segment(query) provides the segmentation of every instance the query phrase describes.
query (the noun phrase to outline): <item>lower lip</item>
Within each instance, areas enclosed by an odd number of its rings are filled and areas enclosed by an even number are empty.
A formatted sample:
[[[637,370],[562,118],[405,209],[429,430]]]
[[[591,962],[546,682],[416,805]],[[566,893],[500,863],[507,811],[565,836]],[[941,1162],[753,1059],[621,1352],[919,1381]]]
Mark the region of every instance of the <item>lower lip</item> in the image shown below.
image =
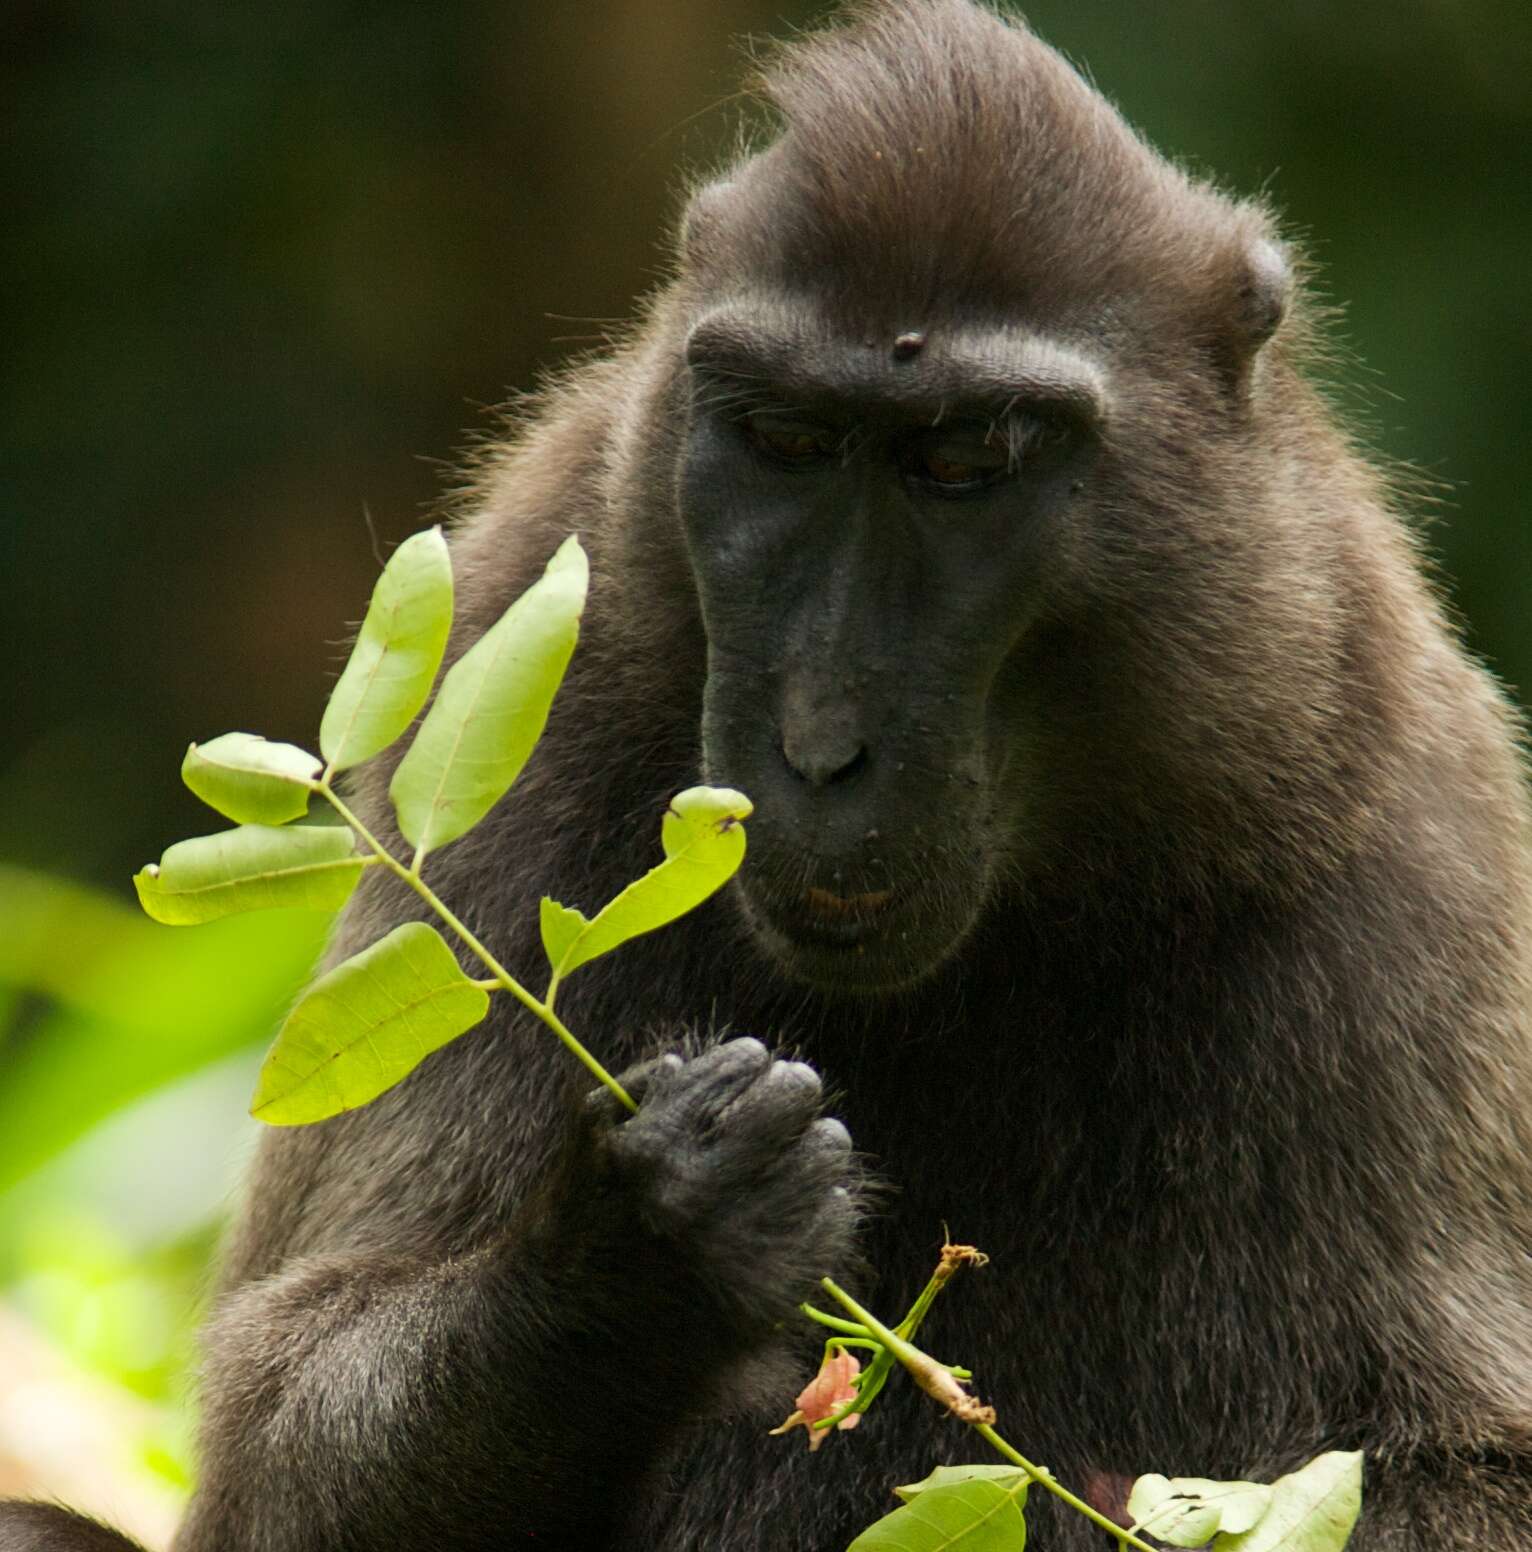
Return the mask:
[[[874,993],[893,990],[920,980],[924,968],[910,963],[910,945],[917,930],[900,906],[909,902],[900,900],[871,919],[832,921],[815,920],[798,902],[753,900],[747,893],[744,897],[748,913],[767,950],[798,977],[829,992]]]
[[[826,991],[857,994],[887,992],[920,980],[923,968],[912,963],[901,945],[867,931],[860,939],[829,934],[786,933],[773,929],[781,962],[791,967],[796,976]]]
[[[892,916],[886,904],[892,895],[886,895],[879,908],[870,912],[848,911],[835,915],[805,907],[801,901],[788,905],[757,906],[756,911],[773,932],[794,948],[864,952],[865,944],[884,935]]]
[[[782,933],[795,945],[863,952],[865,942],[876,934],[872,924],[864,921],[828,921],[817,919],[795,921],[792,928]]]

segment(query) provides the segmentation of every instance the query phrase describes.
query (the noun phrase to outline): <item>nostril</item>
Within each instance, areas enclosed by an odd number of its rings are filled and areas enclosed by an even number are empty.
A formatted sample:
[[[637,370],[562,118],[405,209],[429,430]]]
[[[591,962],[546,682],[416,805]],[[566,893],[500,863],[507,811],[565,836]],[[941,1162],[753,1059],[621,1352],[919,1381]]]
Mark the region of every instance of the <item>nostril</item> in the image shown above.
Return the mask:
[[[859,745],[850,759],[832,773],[827,779],[830,784],[849,781],[861,772],[868,759],[868,752],[865,745]]]
[[[784,762],[795,775],[816,786],[843,784],[858,776],[868,762],[869,752],[865,744],[848,740],[818,743],[811,738],[797,739],[784,735],[781,747]]]

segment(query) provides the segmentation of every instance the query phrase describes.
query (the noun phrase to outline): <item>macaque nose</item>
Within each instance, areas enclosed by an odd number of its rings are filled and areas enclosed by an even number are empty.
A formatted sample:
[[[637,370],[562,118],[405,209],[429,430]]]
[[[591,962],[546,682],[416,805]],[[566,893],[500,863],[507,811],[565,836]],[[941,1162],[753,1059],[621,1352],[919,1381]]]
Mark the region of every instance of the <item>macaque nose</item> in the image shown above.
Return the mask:
[[[797,776],[815,786],[825,786],[847,782],[857,776],[867,763],[868,753],[866,746],[854,733],[811,727],[783,731],[782,752],[786,764]]]

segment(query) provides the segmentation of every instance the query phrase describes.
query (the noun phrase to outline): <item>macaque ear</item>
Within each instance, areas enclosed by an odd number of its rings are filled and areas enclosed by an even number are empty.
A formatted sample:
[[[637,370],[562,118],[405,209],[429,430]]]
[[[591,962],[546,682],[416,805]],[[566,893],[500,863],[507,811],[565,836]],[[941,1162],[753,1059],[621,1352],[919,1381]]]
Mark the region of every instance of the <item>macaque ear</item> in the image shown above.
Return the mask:
[[[1262,237],[1251,243],[1245,254],[1245,277],[1238,294],[1239,306],[1238,322],[1245,334],[1248,353],[1253,355],[1276,331],[1287,310],[1292,287],[1292,271],[1286,254],[1274,240]]]
[[[1232,391],[1243,390],[1262,347],[1274,336],[1287,312],[1293,288],[1292,270],[1287,254],[1277,241],[1262,234],[1251,239],[1236,250],[1220,328],[1217,332],[1219,365]]]

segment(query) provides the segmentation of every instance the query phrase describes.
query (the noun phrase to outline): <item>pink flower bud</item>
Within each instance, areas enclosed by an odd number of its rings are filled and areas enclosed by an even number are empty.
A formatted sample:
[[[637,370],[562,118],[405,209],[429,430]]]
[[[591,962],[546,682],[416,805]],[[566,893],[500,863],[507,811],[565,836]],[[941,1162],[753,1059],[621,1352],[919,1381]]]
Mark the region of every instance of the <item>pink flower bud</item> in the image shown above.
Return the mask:
[[[800,1424],[808,1430],[808,1444],[811,1452],[817,1450],[831,1430],[813,1426],[855,1398],[856,1392],[853,1382],[860,1371],[859,1361],[848,1351],[839,1350],[827,1358],[816,1375],[796,1398],[796,1410],[777,1428],[770,1431],[774,1435],[784,1434]],[[840,1430],[854,1428],[861,1420],[861,1413],[852,1412],[834,1425]]]

